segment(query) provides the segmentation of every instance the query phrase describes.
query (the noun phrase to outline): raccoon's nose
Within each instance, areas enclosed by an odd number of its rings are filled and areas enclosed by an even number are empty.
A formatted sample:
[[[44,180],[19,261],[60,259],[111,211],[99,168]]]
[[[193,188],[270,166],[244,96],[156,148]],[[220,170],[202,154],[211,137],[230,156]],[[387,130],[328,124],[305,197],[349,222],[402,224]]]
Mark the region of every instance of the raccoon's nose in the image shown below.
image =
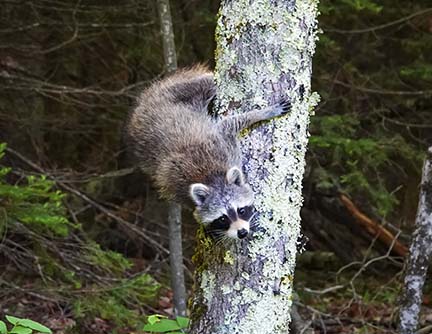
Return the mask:
[[[247,230],[243,228],[243,229],[238,230],[237,233],[238,238],[241,239],[245,238],[247,236],[248,232]]]

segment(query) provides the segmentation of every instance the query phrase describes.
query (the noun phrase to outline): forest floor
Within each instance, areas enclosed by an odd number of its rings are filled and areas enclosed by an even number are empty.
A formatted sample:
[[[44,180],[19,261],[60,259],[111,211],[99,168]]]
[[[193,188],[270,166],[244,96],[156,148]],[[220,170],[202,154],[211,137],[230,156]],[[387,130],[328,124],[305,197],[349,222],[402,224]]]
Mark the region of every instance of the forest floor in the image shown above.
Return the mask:
[[[385,334],[396,333],[398,302],[401,286],[401,274],[394,267],[370,268],[364,271],[355,270],[351,267],[335,269],[314,268],[312,269],[304,267],[300,264],[296,273],[295,286],[297,297],[296,303],[298,311],[309,330],[302,333],[324,334],[375,333]],[[51,300],[44,299],[43,294],[33,293],[24,293],[17,290],[0,299],[0,311],[3,315],[8,314],[30,318],[40,322],[52,329],[54,334],[73,333],[85,334],[132,333],[144,333],[136,328],[118,326],[113,321],[107,320],[102,317],[86,317],[78,318],[74,316],[70,305]],[[432,333],[432,286],[430,279],[425,286],[420,324],[422,334]],[[151,312],[169,316],[172,315],[172,294],[169,290],[162,288],[157,301],[153,305]],[[32,288],[37,282],[28,279],[28,283],[23,287],[28,291],[38,291]],[[142,324],[138,324],[138,328],[142,328]]]
[[[313,328],[312,332],[304,332],[318,334],[324,333],[329,334],[336,333],[347,334],[352,333],[397,334],[396,327],[398,319],[398,309],[400,293],[402,288],[402,273],[387,264],[364,270],[356,270],[354,266],[346,266],[333,270],[299,268],[296,272],[295,284],[298,297],[297,306],[305,324]],[[420,327],[424,330],[418,333],[427,334],[432,333],[432,285],[429,279],[424,289],[423,304],[420,319]]]

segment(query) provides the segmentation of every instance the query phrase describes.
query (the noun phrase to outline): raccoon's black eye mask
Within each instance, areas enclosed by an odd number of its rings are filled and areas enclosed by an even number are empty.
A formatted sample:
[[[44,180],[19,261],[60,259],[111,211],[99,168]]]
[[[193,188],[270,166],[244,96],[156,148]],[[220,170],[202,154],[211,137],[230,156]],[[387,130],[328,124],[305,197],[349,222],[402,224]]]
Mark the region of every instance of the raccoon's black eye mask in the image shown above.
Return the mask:
[[[255,210],[253,206],[244,206],[246,207],[239,208],[237,209],[237,213],[239,218],[248,221],[253,215]]]
[[[237,212],[233,209],[228,210],[228,215],[223,215],[213,221],[206,226],[206,231],[210,236],[214,237],[218,236],[221,232],[226,231],[229,229],[232,222],[238,219],[241,219],[247,221],[253,216],[255,210],[253,206],[246,206],[238,209],[237,208]]]
[[[224,215],[220,217],[211,222],[207,227],[208,231],[223,231],[228,230],[232,221],[230,219],[227,215]]]

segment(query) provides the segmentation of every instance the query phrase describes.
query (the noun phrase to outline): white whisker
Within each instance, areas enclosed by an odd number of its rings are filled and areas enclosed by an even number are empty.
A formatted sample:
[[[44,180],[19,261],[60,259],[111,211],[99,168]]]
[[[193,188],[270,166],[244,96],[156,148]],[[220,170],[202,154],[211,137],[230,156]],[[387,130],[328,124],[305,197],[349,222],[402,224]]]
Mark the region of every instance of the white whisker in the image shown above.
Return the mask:
[[[255,226],[258,222],[257,221],[253,221],[253,219],[258,213],[256,210],[251,217],[249,219],[249,223],[251,227]]]

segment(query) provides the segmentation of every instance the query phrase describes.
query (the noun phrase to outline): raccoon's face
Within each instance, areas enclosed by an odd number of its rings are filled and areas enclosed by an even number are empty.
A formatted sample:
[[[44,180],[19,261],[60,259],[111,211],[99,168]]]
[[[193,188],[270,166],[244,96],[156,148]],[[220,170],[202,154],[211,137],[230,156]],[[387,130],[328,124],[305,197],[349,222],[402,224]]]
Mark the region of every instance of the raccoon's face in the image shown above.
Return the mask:
[[[237,167],[233,167],[229,169],[224,177],[217,178],[211,185],[205,185],[201,183],[192,184],[190,187],[190,194],[196,206],[195,214],[199,220],[204,224],[207,232],[216,239],[226,237],[242,239],[248,235],[250,230],[250,221],[254,213],[253,203],[254,199],[252,190],[245,182],[244,176],[241,170]]]

